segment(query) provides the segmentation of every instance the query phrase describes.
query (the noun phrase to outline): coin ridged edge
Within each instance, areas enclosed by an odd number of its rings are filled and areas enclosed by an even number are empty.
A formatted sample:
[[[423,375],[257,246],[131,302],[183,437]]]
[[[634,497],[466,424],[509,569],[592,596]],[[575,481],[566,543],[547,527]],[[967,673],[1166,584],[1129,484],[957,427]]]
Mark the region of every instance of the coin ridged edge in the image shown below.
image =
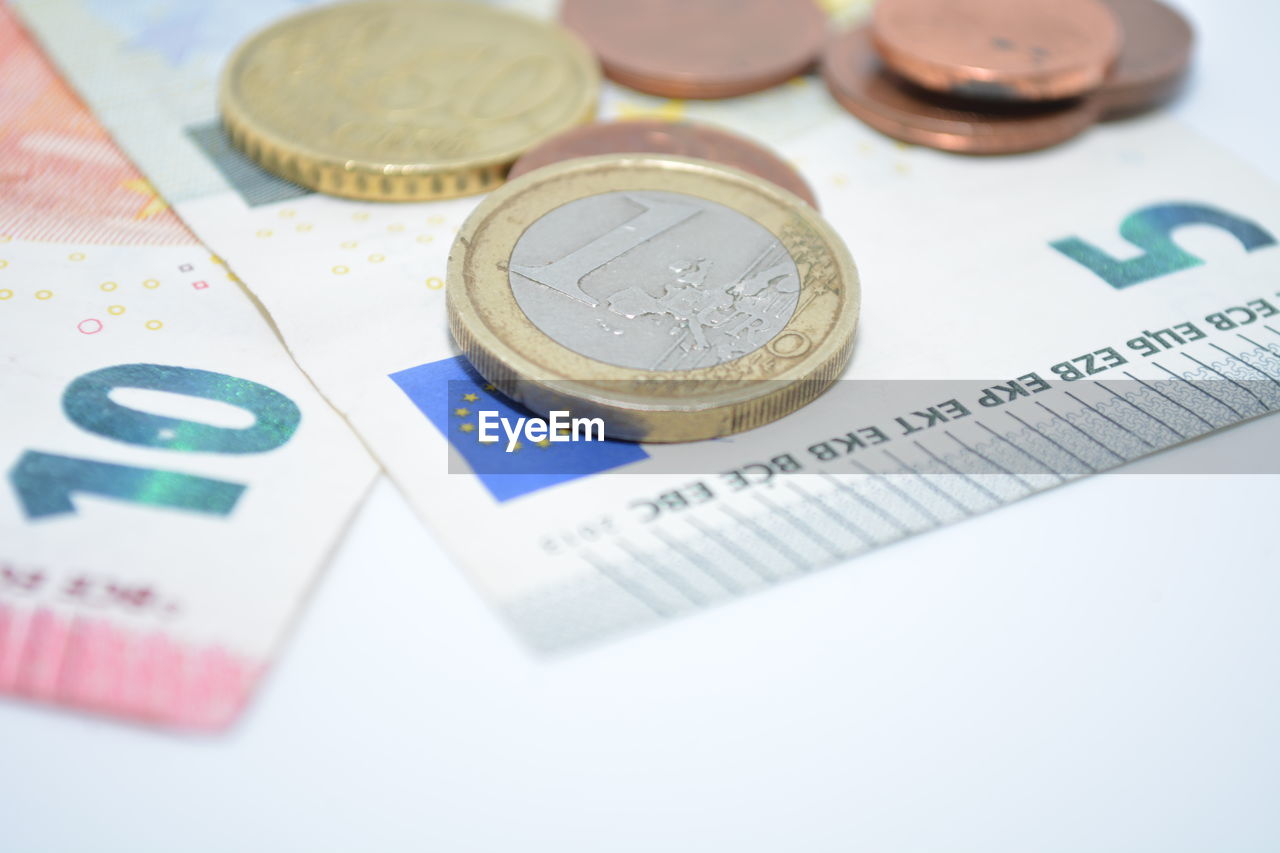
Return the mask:
[[[247,122],[238,121],[229,110],[223,110],[223,126],[232,145],[264,169],[291,182],[322,193],[360,200],[383,201],[411,201],[444,200],[483,192],[499,185],[504,181],[507,162],[474,167],[422,169],[409,174],[398,174],[367,166],[363,168],[334,162],[326,162],[328,158],[302,155],[292,146],[275,141],[269,133],[256,130]]]

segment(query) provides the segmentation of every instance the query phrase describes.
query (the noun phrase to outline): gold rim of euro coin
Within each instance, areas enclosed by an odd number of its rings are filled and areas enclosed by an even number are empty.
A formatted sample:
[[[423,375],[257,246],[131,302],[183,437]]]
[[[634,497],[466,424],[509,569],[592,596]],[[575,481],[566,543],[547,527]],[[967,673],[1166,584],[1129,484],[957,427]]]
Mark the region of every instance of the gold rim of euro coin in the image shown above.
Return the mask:
[[[478,4],[440,0],[362,0],[312,9],[283,19],[247,39],[232,55],[222,73],[219,102],[223,123],[233,144],[265,169],[295,183],[328,194],[364,200],[433,200],[475,194],[503,183],[506,168],[527,149],[594,116],[600,79],[597,62],[576,37],[556,25]]]
[[[703,160],[665,155],[600,155],[545,167],[514,180],[487,197],[464,223],[450,252],[446,290],[449,324],[455,341],[480,374],[505,394],[542,415],[564,409],[576,417],[600,417],[608,437],[654,442],[690,441],[733,434],[771,422],[810,403],[838,378],[850,359],[860,303],[859,275],[845,244],[820,214],[796,197],[746,172]],[[585,199],[618,199],[617,192],[629,203],[690,197],[727,221],[737,216],[743,230],[762,235],[773,266],[746,291],[757,306],[763,297],[790,299],[795,308],[769,338],[741,356],[690,369],[645,369],[606,361],[565,344],[562,337],[617,321],[619,341],[625,341],[635,314],[609,314],[604,303],[560,323],[560,341],[533,321],[515,286],[544,299],[554,312],[582,311],[559,293],[551,294],[516,270],[550,281],[549,267],[527,267],[512,260],[518,244],[549,216]],[[595,256],[577,267],[612,277],[610,287],[660,292],[671,251],[710,258],[732,254],[729,237],[718,246],[694,244],[677,230],[656,262],[609,272],[608,265],[647,245],[619,235],[647,230],[641,216],[596,217],[589,211],[578,226],[551,237],[576,258]],[[707,323],[726,321],[740,303],[742,275],[742,255],[757,248],[744,248],[709,279],[679,279],[683,295],[727,304],[729,292],[734,303]],[[676,341],[689,339],[691,317],[705,317],[695,306],[662,332]],[[784,267],[794,276],[784,293],[765,289],[785,279]],[[614,246],[598,252],[607,229]],[[618,311],[616,290],[609,298],[608,309]],[[648,320],[655,327],[669,320],[664,316]],[[577,280],[579,288],[592,282],[586,274]]]

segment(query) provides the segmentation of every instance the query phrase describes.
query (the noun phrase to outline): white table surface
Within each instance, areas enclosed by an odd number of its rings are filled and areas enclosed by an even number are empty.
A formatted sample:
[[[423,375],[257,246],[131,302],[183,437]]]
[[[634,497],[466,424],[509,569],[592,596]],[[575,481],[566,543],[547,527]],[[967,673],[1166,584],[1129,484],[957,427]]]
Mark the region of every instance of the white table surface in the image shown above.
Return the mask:
[[[11,701],[0,702],[0,851],[309,851],[1073,851],[1280,851],[1280,556],[1277,541],[1280,476],[1156,476],[1141,462],[1126,473],[1094,477],[699,616],[563,657],[543,659],[527,651],[436,546],[389,481],[380,481],[328,569],[272,675],[239,725],[223,737],[186,737]],[[1196,77],[1175,112],[1280,182],[1280,131],[1274,87],[1280,68],[1280,6],[1242,0],[1182,0],[1200,30]],[[1277,469],[1280,418],[1268,418],[1175,451],[1189,459],[1227,443],[1245,471],[1259,457]]]

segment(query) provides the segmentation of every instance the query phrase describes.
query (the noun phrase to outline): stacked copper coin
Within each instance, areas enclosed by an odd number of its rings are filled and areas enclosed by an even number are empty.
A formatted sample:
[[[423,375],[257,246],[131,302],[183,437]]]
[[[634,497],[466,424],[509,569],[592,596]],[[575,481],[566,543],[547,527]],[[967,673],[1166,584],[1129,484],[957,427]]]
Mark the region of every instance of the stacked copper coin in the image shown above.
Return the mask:
[[[1075,136],[1098,119],[1134,113],[1159,105],[1176,91],[1189,65],[1193,38],[1191,28],[1181,14],[1155,0],[879,0],[870,23],[846,32],[829,43],[823,59],[823,75],[833,96],[852,114],[893,138],[946,150],[975,154],[1017,153],[1048,147]]]

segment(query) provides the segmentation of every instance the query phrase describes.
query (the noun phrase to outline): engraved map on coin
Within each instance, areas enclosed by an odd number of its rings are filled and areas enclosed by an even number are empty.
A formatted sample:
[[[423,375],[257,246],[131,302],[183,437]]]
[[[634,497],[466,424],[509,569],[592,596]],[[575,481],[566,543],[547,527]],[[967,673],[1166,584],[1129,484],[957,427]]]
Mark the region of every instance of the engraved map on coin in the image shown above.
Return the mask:
[[[714,201],[667,191],[612,191],[572,201],[543,215],[522,234],[510,254],[508,279],[516,300],[529,319],[556,342],[585,356],[619,366],[657,371],[689,370],[722,364],[760,349],[788,324],[797,307],[800,279],[794,259],[770,232],[748,217]]]

